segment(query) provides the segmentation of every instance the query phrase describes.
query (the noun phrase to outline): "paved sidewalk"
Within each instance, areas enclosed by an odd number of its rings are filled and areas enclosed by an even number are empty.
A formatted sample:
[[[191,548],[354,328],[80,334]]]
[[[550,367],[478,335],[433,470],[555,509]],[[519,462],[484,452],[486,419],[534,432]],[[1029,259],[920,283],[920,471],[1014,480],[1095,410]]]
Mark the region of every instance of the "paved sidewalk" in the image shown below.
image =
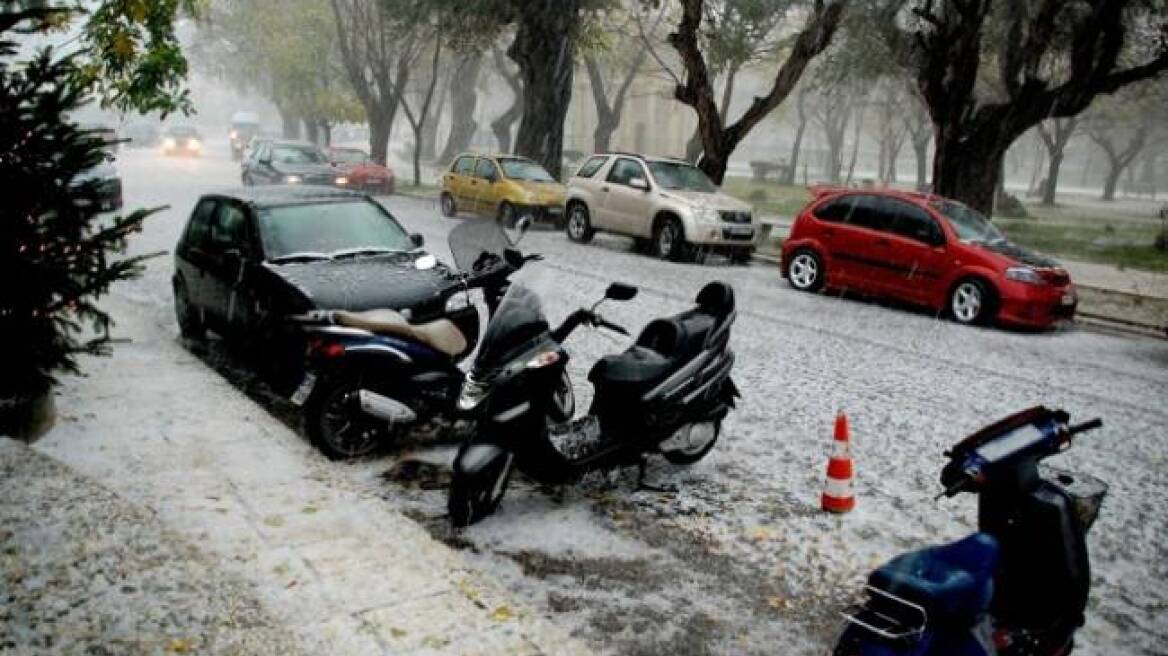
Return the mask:
[[[4,600],[0,607],[0,652],[24,654],[149,654],[165,651],[278,656],[308,653],[262,606],[254,589],[236,577],[226,575],[208,555],[163,526],[157,517],[60,463],[8,438],[0,438],[0,585]]]
[[[36,447],[154,511],[164,524],[214,557],[225,571],[250,583],[273,616],[302,640],[310,654],[579,654],[587,651],[544,619],[510,602],[496,583],[469,567],[461,555],[436,540],[382,499],[360,494],[341,472],[344,464],[328,462],[294,433],[206,367],[179,344],[169,317],[116,293],[103,302],[116,318],[118,333],[134,341],[116,346],[113,358],[84,360],[85,378],[65,378],[57,400],[59,423]]]

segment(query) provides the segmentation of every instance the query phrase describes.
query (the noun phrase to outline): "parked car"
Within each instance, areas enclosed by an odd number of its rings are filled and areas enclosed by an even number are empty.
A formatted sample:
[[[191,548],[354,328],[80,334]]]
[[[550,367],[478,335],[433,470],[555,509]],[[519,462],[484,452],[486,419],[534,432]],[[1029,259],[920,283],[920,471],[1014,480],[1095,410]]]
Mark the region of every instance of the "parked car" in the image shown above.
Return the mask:
[[[202,152],[202,138],[196,128],[186,125],[173,125],[166,130],[162,139],[161,151],[164,156],[188,156],[199,157]]]
[[[332,165],[342,174],[348,178],[348,184],[350,188],[361,189],[372,192],[379,192],[387,194],[393,194],[395,186],[395,179],[394,172],[389,168],[373,162],[368,153],[358,148],[346,147],[333,147],[328,150],[328,157]]]
[[[260,123],[258,115],[250,112],[237,112],[232,115],[229,133],[229,141],[233,160],[239,161],[243,159],[247,146],[253,137],[260,133]]]
[[[493,217],[512,227],[521,216],[530,216],[535,222],[549,222],[558,227],[562,226],[565,189],[537,162],[523,157],[504,155],[487,155],[464,153],[457,156],[448,171],[442,175],[441,210],[446,217],[455,217],[460,210]]]
[[[762,233],[749,205],[723,193],[701,170],[685,161],[623,153],[593,154],[568,182],[566,235],[575,242],[588,243],[597,231],[627,235],[662,259],[689,260],[701,252],[720,252],[739,262],[748,261]]]
[[[987,218],[958,201],[915,192],[813,188],[814,198],[798,215],[782,248],[782,274],[796,290],[845,289],[875,296],[889,297],[947,312],[958,322],[968,324],[1002,323],[1041,328],[1074,316],[1078,296],[1066,270],[1053,261],[1009,242]]]
[[[183,336],[196,340],[209,329],[274,351],[274,362],[302,364],[303,344],[296,341],[299,331],[285,333],[284,317],[315,309],[348,310],[393,309],[419,324],[447,317],[472,341],[478,336],[478,313],[459,293],[454,304],[440,294],[456,281],[449,269],[424,252],[422,236],[409,234],[382,206],[362,194],[333,188],[308,186],[252,187],[201,196],[176,247],[173,286],[176,317]]]
[[[242,181],[245,186],[266,184],[348,186],[349,178],[331,166],[327,157],[316,145],[306,142],[282,140],[259,140],[246,160],[242,163]]]

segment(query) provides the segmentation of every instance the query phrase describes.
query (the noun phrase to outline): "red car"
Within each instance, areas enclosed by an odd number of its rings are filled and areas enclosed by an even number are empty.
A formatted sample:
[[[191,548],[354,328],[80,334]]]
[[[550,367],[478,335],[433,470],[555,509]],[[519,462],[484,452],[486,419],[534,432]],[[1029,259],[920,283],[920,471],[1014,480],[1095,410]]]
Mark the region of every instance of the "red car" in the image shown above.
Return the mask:
[[[967,324],[999,323],[1038,328],[1048,327],[1057,321],[1074,317],[1078,296],[1067,272],[1052,260],[1030,252],[1008,241],[983,215],[958,202],[934,195],[888,190],[861,190],[817,187],[811,190],[815,197],[798,215],[782,250],[782,274],[796,290],[815,292],[822,288],[855,291],[867,295],[888,297],[946,312],[956,321]]]
[[[395,185],[395,180],[393,171],[387,167],[374,163],[366,152],[358,148],[340,147],[329,148],[328,152],[330,163],[348,178],[347,184],[349,188],[389,194],[393,193]]]

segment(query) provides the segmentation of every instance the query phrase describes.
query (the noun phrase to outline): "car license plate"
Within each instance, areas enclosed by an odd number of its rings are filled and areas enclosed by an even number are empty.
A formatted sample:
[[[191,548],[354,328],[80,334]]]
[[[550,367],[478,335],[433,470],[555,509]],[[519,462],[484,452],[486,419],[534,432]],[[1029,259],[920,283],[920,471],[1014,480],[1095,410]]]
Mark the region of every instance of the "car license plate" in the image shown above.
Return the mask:
[[[367,181],[368,184],[377,185],[384,184],[385,180],[381,178],[368,178]]]
[[[729,226],[725,229],[731,234],[738,235],[752,235],[754,231],[752,227],[748,226]]]
[[[1075,303],[1075,295],[1072,293],[1066,293],[1062,295],[1061,304],[1065,306],[1071,305]]]
[[[312,392],[315,386],[317,379],[316,375],[310,372],[306,374],[302,381],[290,398],[291,401],[294,405],[301,406],[305,403]]]

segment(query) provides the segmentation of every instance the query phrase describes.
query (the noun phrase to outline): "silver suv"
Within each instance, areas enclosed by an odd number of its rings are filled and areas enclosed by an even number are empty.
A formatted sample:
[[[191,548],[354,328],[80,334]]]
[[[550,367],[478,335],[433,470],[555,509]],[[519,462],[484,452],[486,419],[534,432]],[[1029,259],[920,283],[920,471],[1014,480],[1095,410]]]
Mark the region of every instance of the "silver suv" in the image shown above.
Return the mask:
[[[566,232],[573,241],[587,243],[598,230],[634,237],[639,246],[663,259],[688,260],[712,251],[724,253],[737,263],[748,260],[762,233],[748,205],[724,193],[698,168],[684,161],[622,153],[610,153],[591,156],[568,182]]]

